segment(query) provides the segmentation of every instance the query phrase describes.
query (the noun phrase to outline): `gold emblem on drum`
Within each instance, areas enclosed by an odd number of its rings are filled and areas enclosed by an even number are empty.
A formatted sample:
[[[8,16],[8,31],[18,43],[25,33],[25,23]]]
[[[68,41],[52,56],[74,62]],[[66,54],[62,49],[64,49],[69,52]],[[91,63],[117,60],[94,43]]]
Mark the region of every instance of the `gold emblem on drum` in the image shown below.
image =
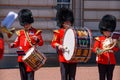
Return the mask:
[[[83,53],[83,56],[87,56],[88,54],[88,50],[86,48]]]
[[[78,54],[75,56],[80,56],[82,51],[82,49],[78,49],[76,53]]]
[[[84,36],[88,36],[88,33],[85,31],[78,31],[78,36],[80,37]]]
[[[83,50],[82,49],[78,49],[76,53],[76,56],[87,56],[88,54],[88,50],[87,49]],[[82,55],[82,53],[83,53],[83,54]]]

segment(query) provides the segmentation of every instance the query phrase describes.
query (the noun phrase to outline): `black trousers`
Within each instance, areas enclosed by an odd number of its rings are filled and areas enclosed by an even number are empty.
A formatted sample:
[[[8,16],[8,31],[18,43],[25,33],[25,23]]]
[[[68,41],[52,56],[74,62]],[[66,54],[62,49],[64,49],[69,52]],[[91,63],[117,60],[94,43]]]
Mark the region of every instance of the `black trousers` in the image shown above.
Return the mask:
[[[20,72],[21,80],[34,80],[34,71],[30,72],[26,72],[26,68],[24,63],[23,62],[19,62],[19,68]]]
[[[108,64],[110,65],[98,64],[99,76],[99,80],[105,80],[107,77],[107,80],[112,80],[113,76],[113,72],[115,67],[115,65],[112,65]]]
[[[62,63],[61,61],[60,66],[61,76],[61,80],[75,80],[76,71],[77,63]]]

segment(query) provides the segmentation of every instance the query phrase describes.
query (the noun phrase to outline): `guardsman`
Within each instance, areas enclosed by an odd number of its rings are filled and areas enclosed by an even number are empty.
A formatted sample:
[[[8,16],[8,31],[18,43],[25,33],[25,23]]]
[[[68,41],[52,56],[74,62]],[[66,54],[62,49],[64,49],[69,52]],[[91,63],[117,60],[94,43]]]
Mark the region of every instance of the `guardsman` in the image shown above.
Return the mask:
[[[18,16],[19,21],[21,26],[25,27],[24,28],[18,31],[16,31],[16,32],[18,36],[15,41],[15,42],[10,44],[11,49],[12,48],[17,48],[17,47],[22,51],[17,51],[18,55],[18,60],[21,77],[21,80],[34,80],[34,72],[29,66],[24,63],[22,59],[23,55],[25,55],[25,54],[33,45],[37,45],[42,46],[43,44],[43,40],[41,34],[41,30],[36,30],[38,29],[33,28],[32,24],[34,21],[32,14],[32,12],[28,9],[23,9],[19,11]]]
[[[73,26],[74,21],[73,12],[72,11],[68,9],[63,7],[62,9],[61,7],[60,11],[59,9],[56,16],[57,20],[58,26],[60,29],[54,31],[54,34],[51,45],[52,45],[53,48],[56,48],[59,56],[60,69],[61,73],[61,80],[75,80],[76,70],[77,63],[76,62],[72,62],[66,61],[63,55],[62,49],[63,50],[64,50],[64,46],[62,45],[62,41],[64,36],[65,30],[70,27]]]
[[[117,41],[116,43],[116,39],[112,39],[111,37],[111,33],[115,30],[116,26],[116,20],[115,16],[107,14],[108,15],[103,16],[103,17],[100,22],[99,25],[99,29],[102,35],[97,37],[95,37],[95,40],[93,48],[94,53],[96,53],[96,59],[98,66],[99,76],[99,80],[106,80],[107,77],[107,80],[112,80],[114,68],[116,63],[116,61],[114,53],[118,51],[118,47],[116,45]]]

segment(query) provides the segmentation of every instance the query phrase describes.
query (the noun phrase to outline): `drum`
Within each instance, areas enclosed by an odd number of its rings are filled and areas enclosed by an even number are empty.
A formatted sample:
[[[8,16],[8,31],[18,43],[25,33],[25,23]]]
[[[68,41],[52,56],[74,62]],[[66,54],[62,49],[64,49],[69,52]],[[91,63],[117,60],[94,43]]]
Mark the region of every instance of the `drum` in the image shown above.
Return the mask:
[[[31,48],[27,51],[25,57],[24,55],[22,59],[23,61],[23,62],[27,64],[29,66],[30,66],[33,71],[36,71],[37,70],[44,65],[47,59],[45,55],[39,51],[34,48],[36,47],[33,47]]]
[[[63,54],[64,58],[68,61],[75,62],[86,62],[90,59],[91,55],[91,43],[92,39],[90,30],[88,28],[84,27],[85,28],[78,29],[68,28],[65,32],[65,34],[63,40],[63,45],[65,48],[64,52],[63,50]]]

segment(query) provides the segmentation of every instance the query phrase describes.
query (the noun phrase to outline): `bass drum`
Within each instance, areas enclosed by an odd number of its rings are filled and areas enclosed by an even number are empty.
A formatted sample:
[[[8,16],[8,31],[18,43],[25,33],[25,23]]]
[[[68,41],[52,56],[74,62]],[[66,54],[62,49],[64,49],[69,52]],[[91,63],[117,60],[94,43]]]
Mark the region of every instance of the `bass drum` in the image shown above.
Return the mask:
[[[63,50],[63,55],[66,60],[72,62],[86,62],[90,59],[91,55],[91,47],[92,39],[90,30],[88,28],[84,27],[85,28],[78,29],[68,28],[65,33],[63,40],[63,45],[65,48],[64,52]]]

